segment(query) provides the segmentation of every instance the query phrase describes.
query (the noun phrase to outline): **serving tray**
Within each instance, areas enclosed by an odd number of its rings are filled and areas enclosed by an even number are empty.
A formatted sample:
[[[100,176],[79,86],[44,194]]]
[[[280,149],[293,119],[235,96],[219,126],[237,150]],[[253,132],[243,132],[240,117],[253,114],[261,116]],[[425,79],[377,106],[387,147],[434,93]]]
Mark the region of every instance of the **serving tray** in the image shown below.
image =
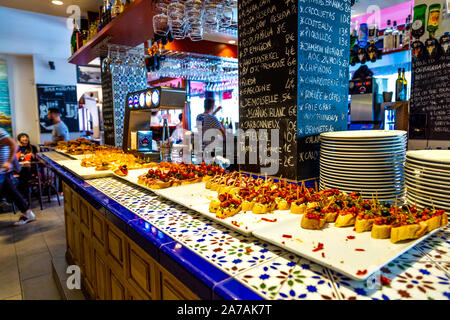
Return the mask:
[[[62,166],[75,175],[85,180],[99,178],[109,177],[113,175],[113,172],[109,170],[102,171],[98,171],[93,167],[82,167],[79,160],[74,160],[72,161],[67,161],[62,163]]]
[[[312,230],[304,229],[299,225],[303,216],[298,216],[293,220],[283,221],[274,226],[259,228],[254,231],[253,235],[258,238],[276,245],[284,249],[341,273],[353,279],[361,281],[365,280],[372,274],[388,263],[444,227],[437,229],[416,240],[409,240],[391,244],[390,239],[375,239],[371,238],[371,232],[357,233],[353,231],[353,227],[348,227],[342,228],[334,227],[334,223],[326,224],[323,230]],[[323,244],[323,249],[320,249],[319,243]]]

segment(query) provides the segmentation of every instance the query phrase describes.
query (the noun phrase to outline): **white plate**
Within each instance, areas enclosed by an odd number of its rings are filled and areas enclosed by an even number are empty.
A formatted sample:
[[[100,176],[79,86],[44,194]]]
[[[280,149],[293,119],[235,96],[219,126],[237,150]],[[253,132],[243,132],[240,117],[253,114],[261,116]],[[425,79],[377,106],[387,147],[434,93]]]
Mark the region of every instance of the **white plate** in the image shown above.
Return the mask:
[[[355,148],[364,147],[390,147],[401,146],[406,145],[407,139],[405,138],[389,140],[374,140],[370,141],[370,140],[363,141],[351,140],[352,141],[346,140],[339,141],[337,140],[328,140],[322,138],[320,141],[322,146],[323,145],[341,147]]]
[[[400,158],[400,159],[396,160],[384,159],[375,159],[375,161],[372,157],[372,161],[367,161],[367,159],[362,159],[358,160],[354,158],[341,159],[331,158],[326,157],[328,156],[323,155],[320,157],[320,161],[327,162],[330,164],[333,164],[333,162],[340,164],[351,166],[367,165],[371,165],[375,167],[382,166],[395,166],[399,165],[403,166],[404,160]]]
[[[322,170],[320,172],[320,176],[330,180],[332,179],[336,181],[350,182],[350,183],[354,182],[363,183],[374,184],[378,184],[386,182],[396,181],[400,181],[404,180],[404,176],[402,174],[394,176],[388,177],[370,177],[361,175],[359,176],[350,176],[352,177],[347,176],[343,176],[335,175],[327,173]]]
[[[362,281],[368,278],[371,274],[419,243],[440,229],[437,229],[423,237],[419,239],[392,244],[389,239],[371,239],[371,232],[358,233],[352,232],[353,227],[343,228],[337,228],[332,224],[327,225],[323,230],[308,230],[300,227],[302,216],[298,216],[295,220],[284,221],[274,226],[269,226],[256,230],[253,235],[265,241],[269,242],[289,251],[341,273],[353,279]],[[323,243],[324,249],[316,252],[312,251],[317,247],[318,243]],[[366,275],[356,275],[359,270],[367,270]],[[355,239],[346,241],[348,235],[354,236]],[[293,237],[289,239],[282,235],[289,235]],[[366,251],[357,251],[354,249],[363,249]]]
[[[405,172],[405,177],[407,177],[412,183],[428,185],[429,186],[438,188],[442,189],[446,189],[450,190],[450,182],[437,179],[432,180],[425,178],[422,176],[419,177],[413,174],[408,173],[410,172]]]
[[[422,191],[422,190],[426,192],[431,192],[435,194],[440,194],[442,198],[446,198],[450,199],[450,189],[441,188],[414,183],[415,182],[410,181],[408,177],[406,177],[405,180],[407,189],[412,187]]]
[[[109,170],[101,171],[99,171],[95,170],[95,167],[82,167],[79,160],[72,160],[74,161],[64,163],[63,166],[65,168],[72,173],[77,176],[85,180],[91,179],[108,177],[113,176],[113,172]]]
[[[449,196],[444,195],[426,191],[422,189],[420,189],[410,185],[407,185],[407,187],[406,192],[410,194],[415,197],[419,198],[425,201],[428,199],[430,201],[432,198],[433,202],[437,202],[442,205],[448,205],[449,201]]]
[[[450,150],[416,150],[412,151],[408,151],[407,153],[408,157],[419,160],[424,162],[428,162],[442,164],[447,165],[447,167],[450,167]]]
[[[437,200],[433,199],[433,205],[430,198],[427,199],[416,195],[415,194],[407,193],[406,195],[407,199],[410,199],[411,203],[415,204],[414,203],[414,201],[419,202],[420,202],[424,205],[432,208],[434,204],[435,208],[442,208],[449,212],[450,206],[448,206],[448,204],[443,203]]]
[[[407,132],[398,130],[358,130],[354,131],[338,131],[322,133],[320,136],[324,138],[335,139],[379,139],[386,138],[401,137],[405,137]]]
[[[401,170],[403,167],[403,162],[400,162],[393,165],[388,163],[389,164],[381,164],[368,162],[368,163],[357,162],[342,163],[344,162],[329,161],[324,159],[320,159],[320,166],[328,168],[335,168],[339,170],[343,169],[359,171],[371,171],[375,172],[380,171]]]
[[[437,175],[424,173],[423,171],[417,170],[412,170],[408,167],[405,166],[405,174],[407,174],[413,178],[422,180],[426,181],[442,183],[442,184],[447,185],[447,183],[450,187],[450,177],[445,177],[442,175]]]
[[[434,174],[438,176],[444,176],[450,178],[450,174],[448,171],[435,168],[428,168],[422,165],[418,165],[411,162],[407,159],[407,160],[405,163],[405,168],[413,170],[419,170],[425,173],[430,174]]]
[[[337,147],[333,147],[322,144],[321,146],[321,150],[334,152],[349,153],[355,152],[358,153],[376,153],[393,151],[397,152],[406,150],[406,145],[404,146],[397,146],[393,148],[392,147],[372,148],[359,148]]]
[[[319,154],[325,156],[329,157],[336,159],[349,158],[354,159],[352,158],[359,159],[364,158],[369,159],[373,158],[382,159],[391,159],[400,158],[405,159],[405,150],[397,151],[370,152],[338,152],[321,149]]]
[[[406,160],[411,163],[428,168],[434,169],[438,169],[442,170],[448,174],[450,174],[450,165],[434,163],[418,160],[406,156]]]
[[[404,191],[404,185],[400,184],[392,185],[378,185],[374,186],[365,184],[353,183],[353,184],[340,181],[332,181],[325,179],[321,177],[320,179],[320,183],[328,188],[332,188],[331,187],[339,189],[344,189],[349,190],[353,192],[356,191],[368,193],[376,193],[376,192],[385,194],[390,193],[400,193]]]
[[[381,182],[377,182],[359,181],[353,180],[355,181],[345,181],[341,179],[336,179],[330,178],[320,175],[320,180],[327,184],[339,185],[349,187],[353,187],[356,189],[353,191],[368,190],[382,190],[380,189],[389,190],[398,190],[402,189],[405,184],[403,179],[390,182],[391,181]]]
[[[151,189],[137,183],[139,176],[147,172],[150,169],[140,169],[138,170],[130,170],[128,176],[124,177],[116,176],[122,179],[148,190],[159,196],[176,203],[205,216],[242,234],[249,235],[256,229],[267,224],[274,225],[286,219],[292,219],[292,215],[289,210],[285,211],[276,211],[271,214],[257,215],[250,212],[246,213],[240,213],[232,217],[224,219],[217,218],[215,213],[209,213],[209,206],[211,199],[216,198],[218,193],[205,188],[205,182],[178,186],[165,189]],[[270,222],[262,220],[260,218],[277,219],[277,222]]]
[[[416,205],[417,207],[424,208],[432,208],[431,202],[429,201],[423,201],[410,196],[411,195],[407,195],[406,198],[407,202],[412,205]],[[450,206],[446,206],[448,207],[438,205],[433,202],[435,209],[443,209],[448,215],[450,212]]]
[[[345,177],[352,177],[359,178],[363,177],[372,178],[393,178],[400,175],[404,175],[402,170],[392,171],[394,170],[383,172],[378,171],[362,172],[358,172],[354,170],[347,170],[349,171],[338,169],[335,170],[333,169],[321,166],[320,168],[320,172],[323,172],[329,175],[333,175]]]

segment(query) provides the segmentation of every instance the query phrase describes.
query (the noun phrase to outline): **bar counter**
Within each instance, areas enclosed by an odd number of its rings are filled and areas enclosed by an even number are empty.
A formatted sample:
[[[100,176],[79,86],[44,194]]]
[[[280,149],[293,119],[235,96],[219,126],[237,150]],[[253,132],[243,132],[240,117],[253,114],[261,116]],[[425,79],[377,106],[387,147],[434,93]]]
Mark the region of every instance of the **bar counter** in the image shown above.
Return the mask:
[[[160,198],[148,191],[112,177],[82,181],[57,163],[52,155],[43,153],[39,156],[45,163],[58,173],[63,182],[65,219],[67,240],[67,260],[80,266],[82,273],[82,289],[88,297],[94,299],[232,299],[236,300],[283,299],[450,299],[450,227],[446,227],[382,268],[380,285],[356,281],[329,269],[250,236],[245,236],[224,227],[186,208]]]

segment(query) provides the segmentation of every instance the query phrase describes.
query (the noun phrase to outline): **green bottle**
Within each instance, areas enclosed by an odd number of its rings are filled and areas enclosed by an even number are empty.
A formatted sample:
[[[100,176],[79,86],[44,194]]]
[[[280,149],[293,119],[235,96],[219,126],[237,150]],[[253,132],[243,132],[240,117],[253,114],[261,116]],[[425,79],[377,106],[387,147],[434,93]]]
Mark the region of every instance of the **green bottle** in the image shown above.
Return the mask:
[[[426,14],[427,5],[426,4],[422,4],[414,7],[413,12],[414,10],[414,15],[412,27],[412,35],[415,39],[419,39],[423,36],[425,32]]]
[[[441,4],[433,4],[429,6],[428,21],[427,31],[429,32],[430,36],[430,37],[434,37],[435,34],[439,27],[440,12],[441,8]]]

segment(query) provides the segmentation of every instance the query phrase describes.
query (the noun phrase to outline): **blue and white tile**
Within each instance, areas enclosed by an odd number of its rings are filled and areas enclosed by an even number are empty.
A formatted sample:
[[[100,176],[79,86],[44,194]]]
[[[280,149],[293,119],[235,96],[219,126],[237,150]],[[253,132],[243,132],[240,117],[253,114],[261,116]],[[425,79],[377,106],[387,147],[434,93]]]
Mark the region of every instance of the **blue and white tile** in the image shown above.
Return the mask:
[[[425,258],[416,261],[409,261],[397,259],[383,267],[377,276],[376,274],[367,281],[356,281],[332,270],[328,270],[342,299],[347,299],[351,300],[358,299],[389,300],[406,299],[429,300],[434,299],[445,300],[450,299],[450,276],[433,262]]]
[[[276,300],[294,299],[295,300],[321,300],[338,299],[338,296],[325,268],[310,261],[291,254],[285,254],[285,255],[269,261],[254,268],[238,274],[236,278],[267,299]]]

